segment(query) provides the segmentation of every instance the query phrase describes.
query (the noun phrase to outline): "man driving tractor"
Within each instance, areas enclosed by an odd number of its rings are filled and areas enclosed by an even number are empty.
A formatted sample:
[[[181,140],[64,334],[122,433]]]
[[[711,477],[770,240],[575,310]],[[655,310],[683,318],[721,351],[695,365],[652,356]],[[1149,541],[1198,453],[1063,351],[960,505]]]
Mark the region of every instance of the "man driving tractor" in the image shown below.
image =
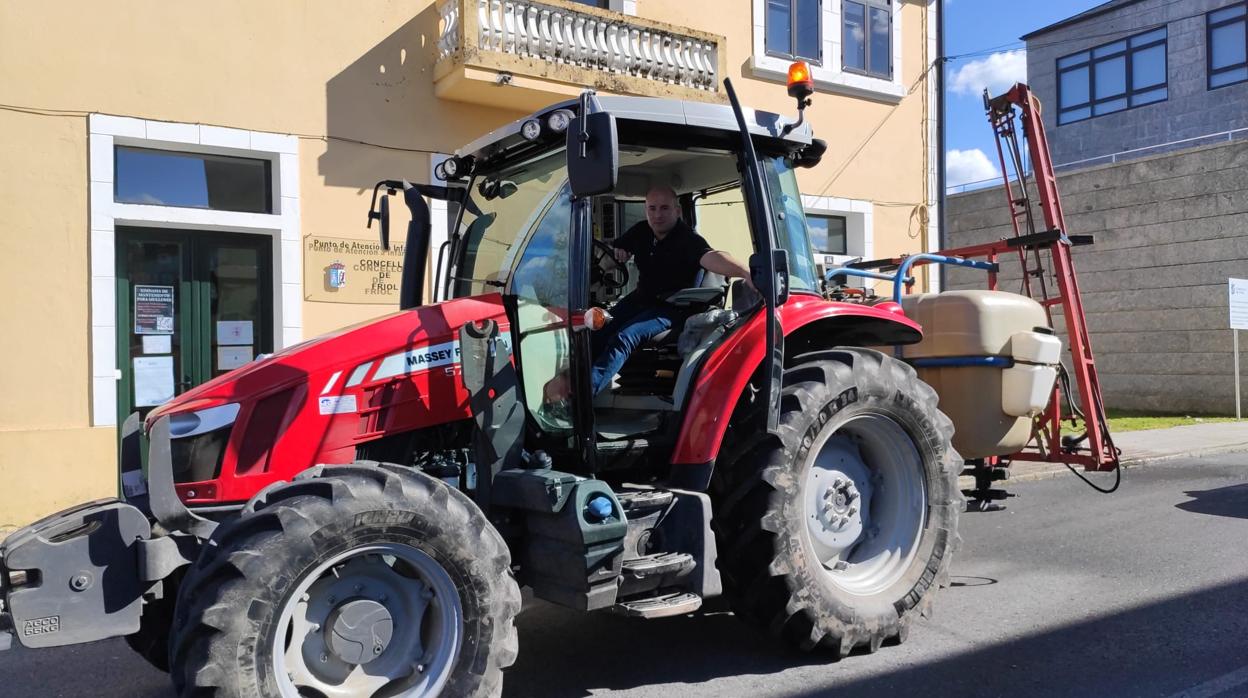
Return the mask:
[[[683,310],[665,302],[665,298],[676,291],[696,285],[699,270],[704,270],[729,278],[741,278],[750,289],[756,290],[746,267],[729,254],[711,248],[708,242],[681,219],[678,195],[671,187],[657,185],[650,188],[645,198],[645,220],[631,227],[613,243],[615,261],[622,265],[633,257],[639,273],[638,287],[611,307],[611,321],[592,336],[594,361],[591,370],[592,391],[596,395],[606,389],[632,353],[641,345],[682,322]],[[566,374],[559,374],[548,383],[545,390],[548,403],[568,398],[570,387]]]

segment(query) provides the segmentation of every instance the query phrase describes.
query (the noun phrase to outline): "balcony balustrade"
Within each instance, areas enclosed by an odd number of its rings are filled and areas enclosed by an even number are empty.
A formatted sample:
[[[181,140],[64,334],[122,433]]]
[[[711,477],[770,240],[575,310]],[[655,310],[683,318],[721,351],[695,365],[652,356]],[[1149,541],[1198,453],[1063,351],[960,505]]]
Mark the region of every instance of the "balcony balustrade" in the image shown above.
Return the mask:
[[[440,26],[435,73],[435,91],[444,98],[529,110],[574,95],[586,86],[610,93],[671,97],[704,101],[723,101],[721,82],[725,69],[725,39],[720,36],[560,0],[446,0],[439,5]],[[491,84],[505,89],[482,89]]]

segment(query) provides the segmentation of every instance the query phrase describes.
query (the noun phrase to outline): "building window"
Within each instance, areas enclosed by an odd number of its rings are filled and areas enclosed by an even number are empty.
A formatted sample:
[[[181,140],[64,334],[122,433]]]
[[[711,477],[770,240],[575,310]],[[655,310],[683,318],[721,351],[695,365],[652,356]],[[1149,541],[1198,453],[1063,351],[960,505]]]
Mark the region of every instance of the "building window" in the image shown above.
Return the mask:
[[[1059,124],[1064,124],[1165,100],[1168,96],[1167,79],[1167,28],[1158,29],[1057,59]]]
[[[861,1],[843,0],[842,12],[843,69],[888,79],[892,78],[892,15],[891,0],[865,0]]]
[[[847,221],[846,217],[842,216],[821,215],[808,213],[806,215],[812,249],[815,254],[835,254],[842,255],[847,254],[847,239],[846,235]]]
[[[170,151],[117,145],[115,149],[115,179],[114,200],[119,203],[170,206],[269,214],[273,212],[270,160]]]
[[[609,0],[572,0],[573,3],[586,5],[603,9],[610,9]]]
[[[766,52],[770,55],[793,59],[801,59],[817,64],[821,64],[821,23],[820,0],[766,0],[766,34],[765,38]]]
[[[1213,89],[1248,80],[1248,4],[1242,3],[1220,9],[1207,14],[1208,72],[1208,88]]]

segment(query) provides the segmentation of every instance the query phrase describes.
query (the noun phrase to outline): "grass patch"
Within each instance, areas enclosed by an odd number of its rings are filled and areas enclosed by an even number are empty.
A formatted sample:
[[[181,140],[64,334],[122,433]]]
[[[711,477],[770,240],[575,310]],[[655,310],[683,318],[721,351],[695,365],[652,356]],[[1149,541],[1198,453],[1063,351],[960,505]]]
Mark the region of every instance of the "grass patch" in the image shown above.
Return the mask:
[[[1110,409],[1108,415],[1110,433],[1119,433],[1133,431],[1155,429],[1210,423],[1232,422],[1236,421],[1233,417],[1202,415],[1196,414],[1190,415],[1158,414],[1136,411]],[[1081,424],[1075,431],[1083,429]]]

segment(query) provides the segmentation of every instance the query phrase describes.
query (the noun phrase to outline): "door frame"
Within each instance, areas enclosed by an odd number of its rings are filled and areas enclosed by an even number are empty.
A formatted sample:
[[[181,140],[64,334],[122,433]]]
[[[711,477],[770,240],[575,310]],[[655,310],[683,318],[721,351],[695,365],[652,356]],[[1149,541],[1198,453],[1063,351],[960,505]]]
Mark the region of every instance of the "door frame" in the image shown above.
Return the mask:
[[[116,427],[119,366],[116,287],[115,230],[117,225],[201,231],[263,234],[270,237],[273,274],[273,345],[276,350],[293,345],[303,340],[303,261],[300,225],[299,140],[296,136],[187,123],[164,122],[91,113],[89,117],[90,240],[91,376],[91,426]],[[118,145],[265,159],[273,162],[271,183],[274,211],[270,215],[192,208],[116,203],[114,199],[114,148]]]
[[[271,246],[266,244],[267,236],[255,234],[225,233],[204,234],[200,231],[138,226],[119,226],[115,233],[118,247],[132,240],[178,243],[183,247],[182,274],[174,299],[175,311],[178,315],[178,331],[182,334],[180,375],[174,375],[178,393],[212,379],[212,355],[214,348],[210,296],[207,292],[207,251],[213,247],[231,244],[256,249],[261,273],[258,277],[259,318],[255,329],[254,346],[257,355],[272,351],[274,345],[273,320],[275,313],[272,291],[274,284]],[[123,420],[132,408],[133,373],[129,365],[131,301],[133,288],[124,257],[116,253],[116,311],[117,315],[116,352],[118,367],[116,410],[118,420]]]

